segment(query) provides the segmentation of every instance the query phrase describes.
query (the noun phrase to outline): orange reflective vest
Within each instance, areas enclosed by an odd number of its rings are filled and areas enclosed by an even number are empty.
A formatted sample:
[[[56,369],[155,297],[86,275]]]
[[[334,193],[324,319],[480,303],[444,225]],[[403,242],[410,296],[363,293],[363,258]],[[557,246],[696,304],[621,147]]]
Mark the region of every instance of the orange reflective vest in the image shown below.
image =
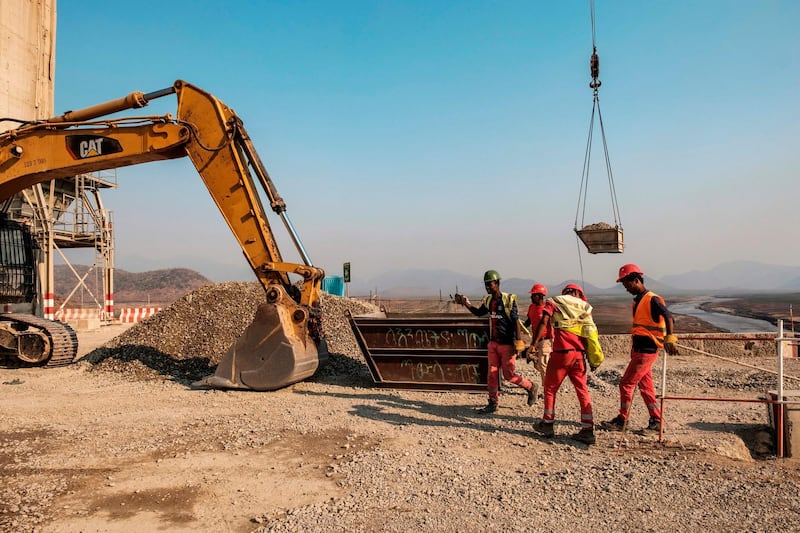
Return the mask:
[[[634,302],[632,305],[633,312],[632,335],[646,336],[652,338],[660,350],[663,346],[664,338],[666,334],[666,323],[663,316],[659,316],[658,322],[653,321],[651,309],[651,299],[656,298],[661,299],[661,297],[649,290],[641,299],[638,303]]]

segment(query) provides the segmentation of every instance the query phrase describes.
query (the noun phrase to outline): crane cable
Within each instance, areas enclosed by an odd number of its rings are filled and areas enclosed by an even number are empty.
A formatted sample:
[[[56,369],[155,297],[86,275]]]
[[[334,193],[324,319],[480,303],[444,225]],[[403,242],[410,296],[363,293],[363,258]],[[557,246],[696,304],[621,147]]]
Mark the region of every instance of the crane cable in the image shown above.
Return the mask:
[[[599,99],[599,89],[602,83],[599,79],[599,58],[597,54],[594,0],[590,0],[592,39],[593,52],[590,59],[590,71],[592,79],[588,86],[593,90],[593,103],[581,180],[581,184],[574,226],[575,231],[579,229],[578,222],[580,217],[581,228],[584,226],[589,173],[595,117],[595,112],[599,120],[610,193],[612,201],[612,208],[615,227],[621,227],[621,222],[608,149]]]
[[[580,228],[584,227],[589,174],[595,117],[596,112],[599,120],[610,193],[612,201],[612,208],[615,227],[621,228],[621,221],[609,155],[599,99],[599,89],[602,83],[599,79],[599,57],[597,53],[595,11],[594,0],[590,0],[590,10],[592,41],[592,54],[590,58],[590,73],[592,79],[588,86],[593,90],[593,104],[581,178],[581,183],[574,225],[578,255],[581,283],[585,286],[581,249],[581,241],[577,234],[579,217],[580,217]]]

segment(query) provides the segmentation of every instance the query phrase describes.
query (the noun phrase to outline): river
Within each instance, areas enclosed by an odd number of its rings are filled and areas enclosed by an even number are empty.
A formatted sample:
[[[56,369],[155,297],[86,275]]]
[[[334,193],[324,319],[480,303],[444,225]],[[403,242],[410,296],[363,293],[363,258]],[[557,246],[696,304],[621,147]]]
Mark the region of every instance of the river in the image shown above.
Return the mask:
[[[729,299],[723,298],[708,298],[706,299],[696,300],[669,305],[668,308],[672,313],[691,316],[700,319],[717,327],[725,329],[732,333],[777,332],[777,327],[768,321],[722,313],[713,312],[709,312],[699,308],[699,306],[707,302],[721,302]]]

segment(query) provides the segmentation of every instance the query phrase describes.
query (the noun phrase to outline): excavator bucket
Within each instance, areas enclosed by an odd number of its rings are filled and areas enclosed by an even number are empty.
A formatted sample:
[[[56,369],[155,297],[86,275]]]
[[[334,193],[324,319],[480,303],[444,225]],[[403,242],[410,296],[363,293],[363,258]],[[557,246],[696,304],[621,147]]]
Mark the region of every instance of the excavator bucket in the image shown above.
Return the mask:
[[[298,304],[286,294],[282,288],[275,286],[268,291],[267,303],[259,305],[253,321],[228,350],[219,364],[215,373],[194,384],[195,386],[222,389],[246,389],[258,391],[277,390],[310,377],[329,358],[324,338],[317,344],[308,333],[309,315],[307,308]]]

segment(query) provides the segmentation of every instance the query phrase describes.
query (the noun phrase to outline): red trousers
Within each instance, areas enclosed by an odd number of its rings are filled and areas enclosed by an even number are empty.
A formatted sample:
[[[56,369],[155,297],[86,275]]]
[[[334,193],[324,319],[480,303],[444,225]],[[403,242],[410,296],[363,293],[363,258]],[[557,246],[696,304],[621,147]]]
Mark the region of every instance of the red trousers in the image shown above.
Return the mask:
[[[491,340],[488,345],[488,386],[489,400],[497,402],[499,398],[499,371],[502,367],[503,378],[508,381],[527,390],[531,389],[532,383],[517,373],[515,368],[516,352],[514,346],[510,345],[501,344]]]
[[[583,353],[578,351],[562,352],[553,351],[551,355],[546,368],[544,391],[544,412],[541,420],[548,422],[553,422],[555,418],[555,405],[556,395],[567,375],[575,388],[580,407],[582,429],[594,429],[591,399],[587,383],[585,362]]]
[[[652,374],[652,367],[659,354],[650,354],[631,351],[631,359],[619,384],[620,394],[620,416],[627,420],[635,390],[638,385],[642,399],[647,407],[650,416],[661,420],[661,413],[657,406],[657,402]]]

